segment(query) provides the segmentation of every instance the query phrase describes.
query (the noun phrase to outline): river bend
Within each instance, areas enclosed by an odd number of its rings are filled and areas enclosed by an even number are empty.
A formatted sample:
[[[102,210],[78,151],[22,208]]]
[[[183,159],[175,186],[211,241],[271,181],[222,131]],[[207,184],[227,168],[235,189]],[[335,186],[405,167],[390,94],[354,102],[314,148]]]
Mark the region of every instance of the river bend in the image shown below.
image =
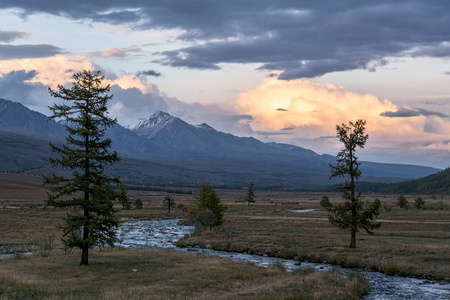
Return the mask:
[[[231,252],[218,251],[210,249],[194,249],[180,248],[175,246],[175,242],[180,239],[186,234],[192,233],[194,228],[190,226],[183,226],[177,225],[179,219],[172,219],[168,220],[159,220],[127,222],[121,223],[117,231],[117,237],[119,240],[117,245],[126,248],[149,248],[174,249],[180,251],[194,251],[201,254],[213,255],[240,261],[251,262],[260,266],[269,266],[275,263],[282,263],[288,271],[298,268],[312,267],[319,271],[325,271],[333,268],[337,270],[342,274],[346,276],[353,272],[357,272],[356,270],[325,264],[303,262],[299,262],[292,260]],[[366,271],[358,270],[359,273],[364,275],[370,282],[372,289],[364,298],[368,300],[377,299],[377,300],[392,299],[427,299],[446,300],[450,299],[450,283],[443,284],[436,281],[405,277],[395,276],[391,276],[378,272]]]

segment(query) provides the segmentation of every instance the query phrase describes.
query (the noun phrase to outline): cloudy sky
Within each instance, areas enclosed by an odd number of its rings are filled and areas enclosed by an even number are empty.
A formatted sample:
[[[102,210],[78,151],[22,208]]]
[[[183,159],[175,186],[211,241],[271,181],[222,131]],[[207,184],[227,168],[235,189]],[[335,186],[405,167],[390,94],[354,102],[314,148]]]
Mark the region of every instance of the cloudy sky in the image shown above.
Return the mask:
[[[253,136],[261,140],[289,143],[311,149],[319,153],[336,154],[341,146],[335,139],[335,125],[361,118],[366,120],[369,139],[365,149],[358,151],[360,159],[382,162],[411,163],[445,168],[450,165],[450,4],[445,1],[424,0],[420,1],[347,1],[323,0],[319,1],[165,0],[158,1],[136,0],[125,1],[1,0],[0,6],[0,98],[20,102],[30,108],[46,114],[54,100],[49,97],[46,87],[70,83],[72,73],[84,69],[101,70],[111,85],[114,97],[109,110],[125,126],[146,118],[158,110],[164,110],[193,124],[207,123],[218,130],[242,136]]]

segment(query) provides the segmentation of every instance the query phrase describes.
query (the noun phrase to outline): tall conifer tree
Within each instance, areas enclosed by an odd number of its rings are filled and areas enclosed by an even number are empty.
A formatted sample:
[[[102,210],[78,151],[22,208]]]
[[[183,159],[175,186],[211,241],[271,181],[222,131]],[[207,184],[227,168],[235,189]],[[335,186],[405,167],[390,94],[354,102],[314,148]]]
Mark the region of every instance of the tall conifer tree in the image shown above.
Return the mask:
[[[344,144],[344,148],[337,154],[337,162],[336,166],[330,165],[333,174],[329,177],[344,177],[349,176],[351,180],[342,185],[337,189],[342,191],[342,197],[348,201],[342,204],[332,205],[326,196],[323,197],[320,203],[323,208],[327,211],[330,223],[342,229],[350,229],[351,237],[350,248],[356,248],[356,234],[362,227],[368,234],[373,234],[372,230],[379,227],[382,224],[374,221],[379,214],[381,204],[378,198],[373,203],[369,202],[364,202],[360,199],[361,193],[356,194],[355,189],[355,181],[361,175],[360,164],[357,160],[356,153],[356,147],[363,148],[368,138],[364,131],[366,122],[363,120],[358,120],[354,123],[336,125],[337,139]]]
[[[112,187],[120,184],[119,178],[107,175],[104,171],[105,166],[121,161],[116,152],[109,151],[111,140],[104,138],[106,128],[114,125],[118,120],[108,117],[107,103],[113,96],[109,93],[110,85],[102,85],[104,78],[100,73],[84,70],[73,75],[74,82],[69,89],[59,84],[56,90],[49,89],[51,96],[65,100],[65,104],[55,104],[49,108],[52,112],[51,119],[60,119],[65,122],[67,134],[65,138],[65,144],[61,147],[51,144],[52,149],[56,156],[49,158],[52,164],[71,171],[71,176],[63,176],[54,174],[50,177],[44,177],[44,184],[52,186],[44,205],[71,209],[64,218],[64,225],[60,226],[63,232],[63,242],[67,248],[79,247],[82,251],[80,265],[88,265],[88,249],[97,246],[113,246],[115,239],[115,233],[114,228],[118,226],[118,221],[114,213],[113,203],[118,194]]]

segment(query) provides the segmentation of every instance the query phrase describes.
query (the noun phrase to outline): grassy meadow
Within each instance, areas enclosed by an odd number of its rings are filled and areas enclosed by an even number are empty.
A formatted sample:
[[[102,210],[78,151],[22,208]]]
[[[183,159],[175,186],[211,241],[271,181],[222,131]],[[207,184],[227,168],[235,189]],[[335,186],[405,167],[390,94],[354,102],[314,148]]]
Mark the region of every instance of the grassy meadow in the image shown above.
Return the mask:
[[[56,251],[39,252],[31,256],[25,256],[20,259],[14,258],[5,259],[0,262],[0,299],[158,299],[288,299],[358,299],[369,288],[368,283],[359,276],[344,278],[333,272],[317,273],[310,269],[301,270],[290,273],[276,265],[268,268],[263,268],[250,264],[231,261],[216,257],[166,250],[134,250],[108,249],[101,252],[92,251],[90,267],[78,267],[79,253],[64,255]]]
[[[207,246],[216,249],[243,252],[318,262],[326,261],[330,263],[348,267],[357,267],[380,271],[389,274],[446,280],[450,280],[450,200],[448,196],[434,200],[429,196],[421,195],[425,202],[425,210],[418,210],[411,207],[418,195],[405,195],[409,201],[409,209],[398,208],[396,204],[398,195],[367,195],[365,199],[372,200],[378,197],[384,205],[378,220],[382,222],[381,229],[375,230],[375,235],[371,236],[362,231],[357,234],[357,249],[349,249],[350,231],[340,230],[330,225],[326,214],[320,210],[319,202],[324,193],[257,191],[256,203],[249,205],[238,202],[239,194],[235,191],[221,191],[222,199],[228,206],[225,216],[226,221],[222,228],[204,232],[179,241],[179,246]],[[305,213],[290,212],[289,209],[317,209],[317,211]],[[339,194],[327,194],[332,202],[342,201]],[[240,197],[246,192],[242,190]]]
[[[358,278],[344,278],[334,273],[316,273],[310,270],[290,274],[276,266],[266,269],[243,263],[226,261],[224,259],[163,250],[130,250],[116,249],[92,250],[89,268],[78,267],[80,253],[76,251],[66,255],[61,251],[60,232],[54,229],[66,211],[54,209],[41,210],[46,190],[41,186],[42,177],[23,174],[0,174],[0,252],[40,250],[33,254],[0,260],[0,299],[27,298],[34,295],[38,298],[120,299],[125,298],[142,298],[150,294],[154,298],[232,298],[277,298],[281,295],[286,298],[296,297],[310,299],[356,299],[367,290],[367,283]],[[426,195],[420,195],[426,201],[424,210],[413,209],[412,204],[419,195],[406,195],[410,208],[406,210],[395,206],[398,195],[364,195],[371,201],[377,196],[384,205],[380,216],[381,226],[372,237],[363,232],[357,233],[357,249],[349,249],[350,233],[331,226],[325,213],[319,210],[319,202],[324,193],[261,191],[256,188],[256,202],[249,206],[241,201],[246,190],[216,190],[226,208],[223,226],[184,238],[178,245],[188,247],[209,247],[220,250],[234,251],[317,262],[326,262],[349,267],[358,267],[381,271],[386,273],[450,281],[450,196],[439,197],[435,200]],[[183,216],[183,211],[174,208],[169,216],[162,204],[166,192],[137,191],[129,190],[129,196],[143,200],[143,209],[120,210],[118,214],[120,220],[171,218]],[[189,205],[192,194],[171,194],[177,204]],[[302,213],[292,212],[291,209],[318,209],[314,212]],[[340,194],[327,194],[332,202],[341,201]]]

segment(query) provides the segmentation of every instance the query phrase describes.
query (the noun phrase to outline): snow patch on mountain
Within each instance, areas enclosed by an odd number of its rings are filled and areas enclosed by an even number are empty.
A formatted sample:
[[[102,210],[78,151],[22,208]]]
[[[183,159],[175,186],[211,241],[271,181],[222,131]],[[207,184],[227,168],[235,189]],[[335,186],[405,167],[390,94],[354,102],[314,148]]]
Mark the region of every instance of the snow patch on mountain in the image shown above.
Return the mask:
[[[161,130],[175,121],[177,118],[172,116],[164,111],[158,111],[147,119],[141,119],[137,124],[128,126],[127,129],[132,131],[141,136],[145,135],[146,137],[150,138],[157,134]]]
[[[206,130],[215,131],[215,129],[205,123],[203,123],[199,125],[194,126],[198,129]]]

